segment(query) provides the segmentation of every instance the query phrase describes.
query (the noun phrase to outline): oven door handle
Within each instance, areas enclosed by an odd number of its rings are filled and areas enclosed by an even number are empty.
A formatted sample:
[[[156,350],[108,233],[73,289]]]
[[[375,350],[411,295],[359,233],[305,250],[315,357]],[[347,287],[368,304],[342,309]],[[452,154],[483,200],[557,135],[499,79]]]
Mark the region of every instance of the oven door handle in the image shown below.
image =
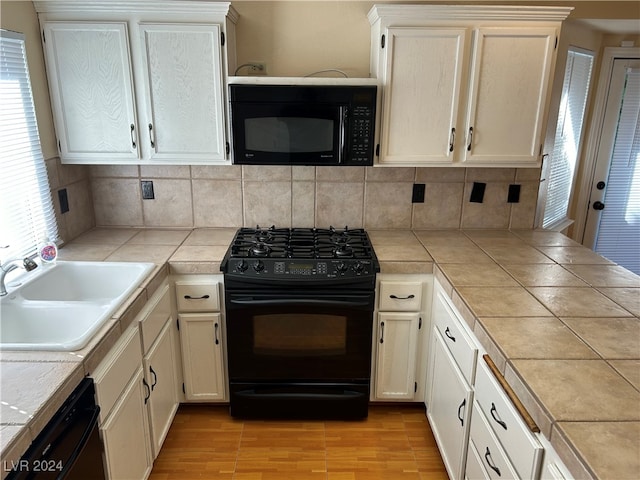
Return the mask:
[[[249,298],[236,299],[234,298],[229,299],[230,303],[235,305],[252,306],[281,306],[292,305],[333,306],[356,307],[365,307],[371,305],[370,299],[354,300],[347,300],[315,299],[303,298],[305,299],[282,297],[284,298],[257,299],[249,297]]]

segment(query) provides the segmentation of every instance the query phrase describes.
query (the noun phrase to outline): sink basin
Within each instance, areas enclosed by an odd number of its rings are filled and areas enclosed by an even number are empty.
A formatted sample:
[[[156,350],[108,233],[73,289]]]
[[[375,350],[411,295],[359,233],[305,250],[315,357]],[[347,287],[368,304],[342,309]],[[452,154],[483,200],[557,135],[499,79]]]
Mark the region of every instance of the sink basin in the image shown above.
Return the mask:
[[[2,305],[2,314],[0,334],[2,348],[24,350],[58,350],[71,351],[81,349],[104,322],[98,321],[107,314],[108,305],[79,304],[70,308],[65,305],[52,305],[48,302],[30,305],[12,304]]]
[[[142,279],[151,269],[147,267],[153,264],[118,262],[60,262],[50,267],[44,267],[41,275],[35,277],[19,289],[19,293],[25,300],[44,301],[108,301],[128,295],[137,287]]]
[[[24,283],[0,299],[0,350],[42,350],[71,351],[83,348],[97,331],[104,325],[122,303],[142,282],[155,265],[151,263],[117,262],[59,262],[54,265],[41,267],[23,277]]]

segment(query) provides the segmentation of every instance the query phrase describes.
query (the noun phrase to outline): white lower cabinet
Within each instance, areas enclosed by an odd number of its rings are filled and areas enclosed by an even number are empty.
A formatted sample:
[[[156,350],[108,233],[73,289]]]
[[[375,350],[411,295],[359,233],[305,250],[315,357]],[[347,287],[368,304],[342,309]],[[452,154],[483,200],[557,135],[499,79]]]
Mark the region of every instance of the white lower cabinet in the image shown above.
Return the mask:
[[[99,426],[105,449],[105,461],[108,478],[112,480],[144,479],[149,477],[154,459],[158,454],[178,408],[177,380],[175,374],[175,341],[172,334],[173,320],[168,282],[166,280],[154,293],[133,322],[98,366],[93,373],[96,390],[96,400],[100,407]]]
[[[150,474],[152,466],[145,401],[147,393],[143,387],[143,376],[142,369],[138,368],[135,375],[127,387],[105,423],[100,428],[104,445],[108,476],[109,480],[117,480],[146,479]]]
[[[471,424],[469,444],[469,451],[475,450],[476,459],[480,459],[480,468],[472,464],[471,471],[468,470],[464,476],[470,480],[488,479],[495,480],[515,480],[520,479],[502,446],[481,410],[477,402],[474,402]],[[476,475],[476,472],[472,472],[475,467],[481,475],[477,477],[469,475]],[[521,477],[524,478],[536,478],[534,477]]]
[[[151,471],[153,461],[152,457],[146,403],[150,393],[150,389],[143,376],[140,337],[137,323],[133,323],[92,374],[95,383],[97,403],[100,407],[99,427],[105,450],[105,462],[108,479],[115,480],[146,479]]]
[[[417,389],[415,378],[418,340],[418,333],[420,317],[418,313],[396,312],[392,313],[378,313],[378,349],[376,371],[376,383],[375,392],[376,398],[412,400]]]
[[[224,401],[226,398],[224,358],[222,344],[222,316],[218,313],[192,313],[179,315],[185,386],[185,396],[188,401]]]
[[[167,434],[179,405],[174,367],[174,350],[171,327],[173,322],[168,321],[153,346],[143,359],[144,368],[146,381],[151,391],[147,404],[154,459],[157,457]]]
[[[175,286],[176,302],[177,306],[184,382],[183,389],[186,402],[222,402],[227,400],[228,394],[226,367],[226,357],[223,300],[223,275],[185,275],[176,277]]]
[[[423,401],[424,397],[427,362],[430,300],[433,281],[432,275],[407,274],[379,274],[377,280],[377,294],[374,321],[372,351],[372,384],[371,401]]]
[[[434,328],[432,346],[433,352],[433,367],[431,395],[428,405],[427,415],[450,479],[458,479],[463,478],[465,463],[473,394],[472,388],[468,385],[447,348],[441,335],[438,330]]]

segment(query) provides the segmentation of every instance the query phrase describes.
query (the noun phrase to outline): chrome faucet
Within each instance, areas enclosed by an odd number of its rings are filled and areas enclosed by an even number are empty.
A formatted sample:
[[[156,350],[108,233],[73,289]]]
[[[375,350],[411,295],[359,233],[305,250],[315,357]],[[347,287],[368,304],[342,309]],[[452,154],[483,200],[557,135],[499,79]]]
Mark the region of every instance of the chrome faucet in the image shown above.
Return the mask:
[[[6,289],[5,282],[5,278],[6,274],[18,268],[20,266],[16,262],[22,262],[22,266],[26,271],[30,271],[34,270],[38,266],[33,260],[28,257],[23,258],[25,259],[14,259],[8,260],[3,263],[0,263],[0,296],[4,296],[8,293]]]

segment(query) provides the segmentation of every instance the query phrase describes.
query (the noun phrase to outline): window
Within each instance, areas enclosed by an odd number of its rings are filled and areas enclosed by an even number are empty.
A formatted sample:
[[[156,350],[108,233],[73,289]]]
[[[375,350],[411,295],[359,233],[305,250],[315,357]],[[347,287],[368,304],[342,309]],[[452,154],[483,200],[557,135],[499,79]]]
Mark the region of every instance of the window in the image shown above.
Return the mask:
[[[581,135],[594,57],[593,53],[572,47],[568,53],[553,151],[550,156],[550,161],[547,172],[546,200],[542,227],[560,230],[567,227],[571,222],[568,218],[568,212],[580,146]]]
[[[37,245],[42,236],[46,235],[53,240],[58,240],[58,233],[46,168],[41,150],[26,59],[24,35],[0,29],[0,148],[0,260],[30,256],[36,253]]]

